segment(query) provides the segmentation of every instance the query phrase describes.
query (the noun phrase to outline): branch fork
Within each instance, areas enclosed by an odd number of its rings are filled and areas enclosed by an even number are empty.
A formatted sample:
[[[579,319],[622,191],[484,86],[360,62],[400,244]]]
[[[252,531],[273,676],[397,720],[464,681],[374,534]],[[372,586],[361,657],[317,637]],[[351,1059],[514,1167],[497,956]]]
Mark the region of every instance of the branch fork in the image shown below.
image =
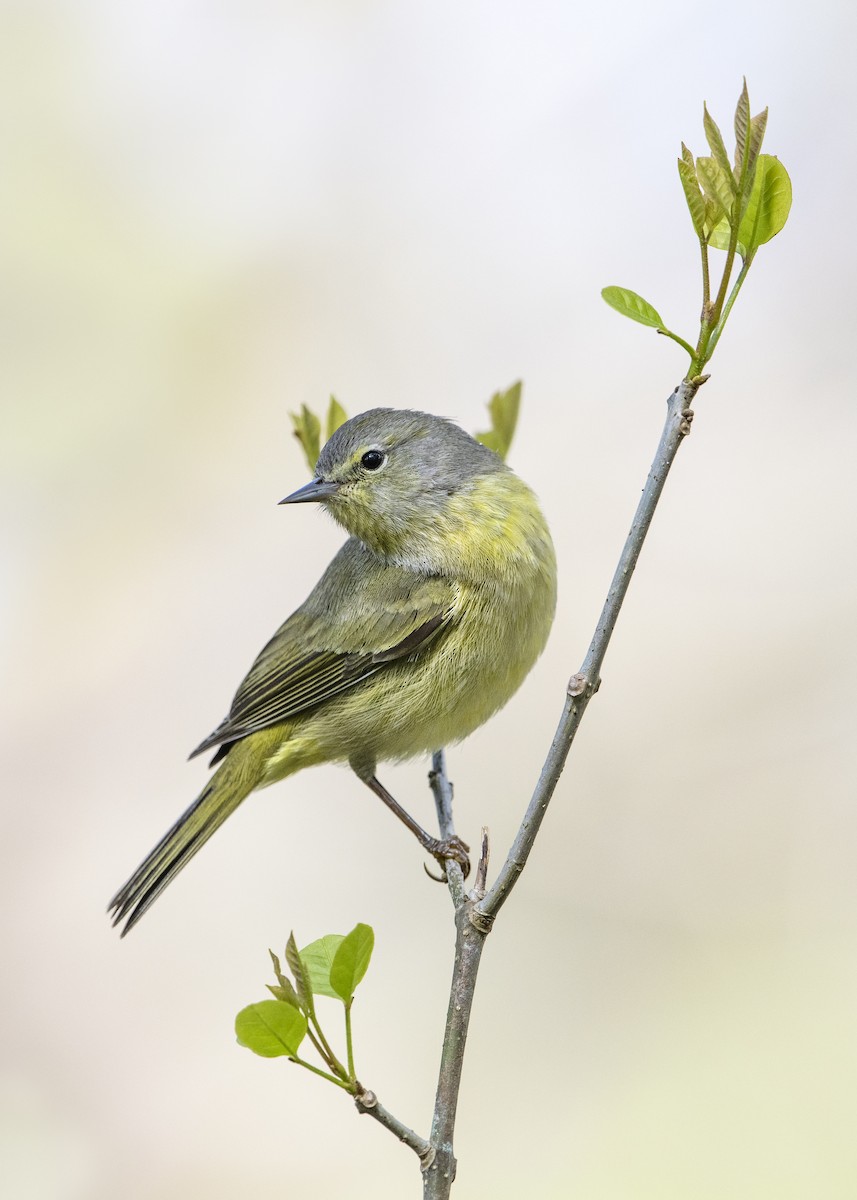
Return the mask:
[[[690,405],[707,375],[683,381],[667,400],[667,418],[648,478],[589,648],[580,670],[569,679],[562,715],[526,813],[506,859],[491,888],[487,888],[488,842],[487,829],[483,833],[475,888],[466,896],[460,865],[447,862],[447,882],[455,910],[456,949],[430,1142],[436,1152],[428,1169],[423,1165],[424,1200],[447,1200],[455,1177],[453,1135],[467,1033],[482,949],[499,910],[512,891],[527,862],[586,707],[599,688],[601,667],[648,529],[667,476],[681,443],[690,431],[693,414]],[[435,752],[429,777],[442,838],[455,837],[452,807],[452,786],[447,776],[443,751]]]

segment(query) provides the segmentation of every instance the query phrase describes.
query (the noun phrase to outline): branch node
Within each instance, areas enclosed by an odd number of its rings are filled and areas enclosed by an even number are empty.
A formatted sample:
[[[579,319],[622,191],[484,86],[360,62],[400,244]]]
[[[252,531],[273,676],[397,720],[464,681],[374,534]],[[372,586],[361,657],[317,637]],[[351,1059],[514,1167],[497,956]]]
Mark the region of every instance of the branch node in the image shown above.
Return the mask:
[[[567,688],[567,693],[569,697],[578,697],[584,694],[589,683],[588,677],[585,674],[578,672],[570,678]]]
[[[355,1096],[355,1103],[359,1110],[368,1110],[376,1107],[378,1102],[377,1095],[369,1089],[365,1089]]]
[[[482,911],[477,907],[471,905],[468,909],[468,919],[473,927],[483,936],[487,936],[491,931],[495,918],[493,914],[489,914]]]
[[[425,1153],[419,1156],[421,1171],[424,1172],[428,1171],[432,1166],[436,1157],[436,1148],[430,1144]]]

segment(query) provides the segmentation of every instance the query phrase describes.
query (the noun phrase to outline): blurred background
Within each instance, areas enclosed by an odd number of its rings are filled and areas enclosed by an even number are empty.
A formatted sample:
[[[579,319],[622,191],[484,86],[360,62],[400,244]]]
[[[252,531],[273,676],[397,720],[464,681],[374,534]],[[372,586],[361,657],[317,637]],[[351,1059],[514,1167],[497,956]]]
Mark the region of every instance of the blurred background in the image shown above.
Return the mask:
[[[39,1200],[417,1196],[416,1160],[324,1083],[236,1046],[232,1018],[271,978],[266,949],[371,922],[378,949],[354,1011],[359,1075],[400,1118],[427,1133],[451,966],[452,912],[445,892],[427,881],[414,843],[346,769],[319,767],[251,798],[123,943],[103,915],[109,897],[201,788],[206,766],[185,756],[218,721],[257,650],[314,583],[342,538],[321,512],[275,506],[308,476],[287,414],[335,394],[351,414],[376,405],[423,407],[480,429],[491,392],[524,378],[522,418],[510,461],[539,493],[557,541],[561,583],[557,621],[547,652],[509,708],[449,755],[460,833],[472,843],[487,822],[497,860],[505,854],[589,640],[662,426],[666,397],[687,365],[680,348],[611,312],[598,297],[603,284],[632,286],[689,338],[699,309],[698,254],[674,165],[681,138],[701,154],[703,98],[726,133],[745,72],[754,112],[771,105],[766,150],[783,158],[794,183],[794,210],[785,231],[760,253],[718,352],[652,531],[590,710],[527,872],[488,945],[474,1015],[457,1131],[460,1197],[840,1199],[856,1191],[857,809],[855,802],[855,408],[848,364],[855,256],[845,214],[855,187],[854,10],[834,0],[805,4],[726,0],[715,10],[678,4],[464,3],[33,0],[3,4],[0,37],[2,396],[2,721],[0,1170],[4,1195]],[[382,775],[411,811],[432,819],[423,761]]]

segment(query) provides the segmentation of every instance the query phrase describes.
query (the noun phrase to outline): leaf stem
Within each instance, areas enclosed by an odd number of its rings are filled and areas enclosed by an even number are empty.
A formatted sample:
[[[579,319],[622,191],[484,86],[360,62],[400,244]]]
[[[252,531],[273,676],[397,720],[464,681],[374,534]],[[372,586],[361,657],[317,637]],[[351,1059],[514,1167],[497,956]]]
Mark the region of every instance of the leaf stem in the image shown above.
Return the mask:
[[[679,344],[689,355],[692,361],[695,357],[695,352],[692,346],[680,336],[665,328],[659,326],[657,333],[667,337]]]
[[[352,1090],[351,1084],[317,1067],[298,1056],[293,1056],[292,1061],[299,1065],[344,1089],[348,1091]]]
[[[718,331],[712,344],[712,337],[718,328],[722,331],[721,317],[729,281],[732,272],[738,239],[738,224],[730,229],[730,238],[722,276],[716,299],[703,313],[698,343],[689,374],[690,378],[696,377],[704,368],[712,356],[714,347],[720,335]],[[734,206],[740,205],[737,198]]]
[[[725,299],[737,249],[739,229],[739,223],[738,219],[733,219],[730,231],[730,238],[722,276],[717,295],[711,314],[710,323],[712,329],[719,321]],[[712,355],[708,351],[708,338],[706,338],[704,349],[704,356],[699,364],[701,370]],[[733,212],[740,209],[740,200],[736,199],[733,206]]]
[[[310,1013],[310,1021],[315,1030],[323,1048],[322,1056],[328,1063],[332,1070],[336,1072],[341,1079],[346,1079],[349,1077],[345,1068],[332,1050],[324,1034],[318,1021],[313,1007]]]
[[[703,300],[701,321],[705,321],[708,315],[710,306],[710,273],[708,251],[708,243],[702,238],[700,238],[701,261],[702,269],[703,291]]]
[[[743,263],[734,285],[725,304],[722,314],[716,326],[711,333],[707,348],[707,359],[711,358],[725,326],[726,322],[740,290],[746,278],[752,262],[752,254]]]
[[[311,1025],[307,1026],[307,1034],[312,1044],[322,1060],[326,1062],[328,1066],[333,1067],[333,1063],[328,1058],[326,1051],[318,1039]]]
[[[353,997],[344,1005],[345,1017],[345,1029],[347,1053],[348,1075],[349,1080],[354,1081],[356,1077],[354,1063],[352,1033],[351,1012],[353,1001]]]

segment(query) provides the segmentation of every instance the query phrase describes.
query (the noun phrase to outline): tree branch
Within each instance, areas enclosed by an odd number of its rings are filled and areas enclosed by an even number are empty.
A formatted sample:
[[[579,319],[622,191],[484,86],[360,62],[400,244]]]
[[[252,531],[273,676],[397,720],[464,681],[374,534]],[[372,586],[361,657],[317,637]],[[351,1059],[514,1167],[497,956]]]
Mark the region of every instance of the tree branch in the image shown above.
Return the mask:
[[[448,840],[456,836],[453,818],[453,786],[446,774],[445,751],[441,749],[434,752],[432,758],[432,767],[429,773],[430,786],[434,796],[441,839]],[[448,888],[454,905],[457,911],[465,902],[464,875],[458,862],[448,859],[445,864]]]
[[[587,705],[600,686],[600,670],[646,536],[669,471],[684,437],[689,433],[692,416],[690,405],[705,376],[681,383],[669,397],[667,420],[635,516],[621,555],[590,646],[580,670],[569,682],[567,700],[530,803],[508,856],[497,878],[485,897],[475,908],[473,915],[492,920],[510,894],[526,863]]]
[[[682,382],[669,397],[667,418],[649,475],[588,651],[579,672],[569,682],[565,707],[524,818],[498,878],[483,899],[466,900],[459,864],[448,863],[449,886],[456,908],[456,951],[430,1142],[435,1156],[423,1158],[424,1200],[447,1200],[455,1177],[453,1135],[467,1033],[482,950],[497,913],[505,902],[524,869],[586,707],[600,685],[600,671],[627,590],[668,473],[683,439],[689,432],[693,414],[689,406],[706,376]],[[430,779],[443,838],[452,836],[452,788],[446,776],[443,751],[435,752]]]
[[[472,903],[467,901],[456,910],[456,950],[430,1140],[435,1153],[433,1159],[423,1166],[424,1200],[444,1200],[449,1197],[456,1170],[456,1162],[453,1151],[453,1138],[467,1035],[479,965],[488,930],[481,930],[471,920]]]
[[[425,1164],[431,1161],[434,1156],[431,1144],[414,1132],[380,1104],[375,1093],[369,1090],[363,1090],[353,1098],[359,1113],[371,1116],[417,1154],[425,1170]]]

